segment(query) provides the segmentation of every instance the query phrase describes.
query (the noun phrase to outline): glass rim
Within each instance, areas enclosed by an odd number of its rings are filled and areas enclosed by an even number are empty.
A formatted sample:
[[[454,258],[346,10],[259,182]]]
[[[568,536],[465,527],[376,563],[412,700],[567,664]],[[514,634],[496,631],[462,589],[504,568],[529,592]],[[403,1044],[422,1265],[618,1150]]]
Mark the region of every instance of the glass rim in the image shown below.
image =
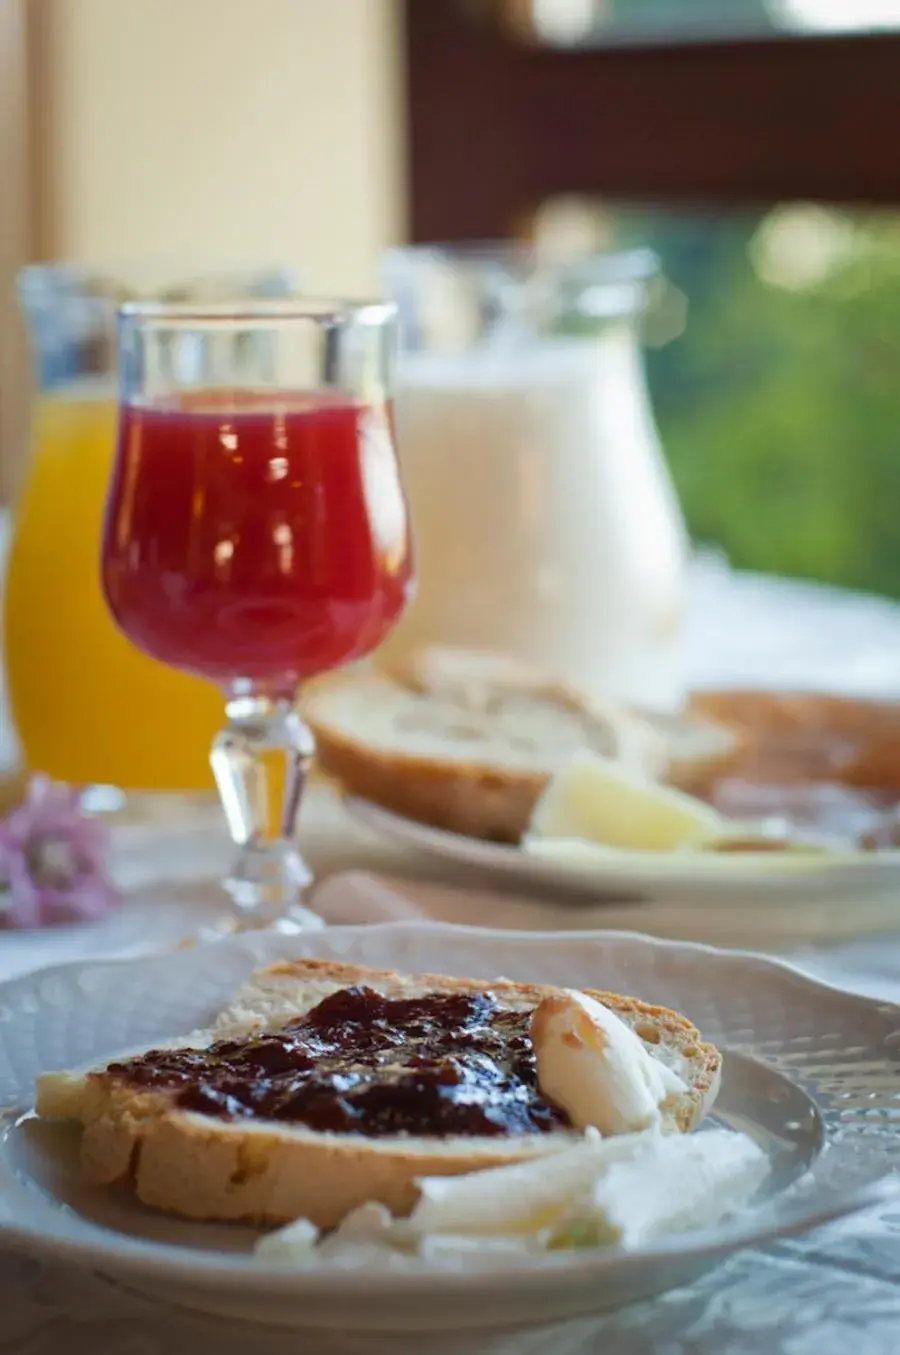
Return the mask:
[[[32,260],[19,266],[16,275],[19,279],[45,276],[65,278],[107,278],[111,275],[115,278],[122,272],[141,272],[161,270],[180,273],[186,270],[202,277],[249,273],[287,273],[296,274],[300,271],[296,263],[240,256],[211,261],[206,256],[177,251],[173,252],[107,256],[83,259],[65,257],[49,260]]]
[[[274,282],[285,288],[278,295],[300,296],[300,271],[291,264],[269,264],[240,259],[211,265],[203,261],[173,256],[124,258],[96,263],[64,260],[28,263],[19,268],[15,277],[15,291],[21,303],[28,305],[46,299],[51,304],[57,300],[78,300],[107,304],[114,310],[117,303],[116,294],[124,292],[132,300],[165,299],[166,292],[172,289],[230,284],[237,288]]]
[[[160,327],[183,328],[223,328],[271,322],[295,322],[325,326],[339,326],[358,322],[371,325],[383,324],[397,317],[397,306],[387,299],[347,299],[304,297],[284,298],[241,298],[230,301],[190,302],[171,302],[148,299],[129,300],[120,304],[115,311],[120,322],[143,322]]]

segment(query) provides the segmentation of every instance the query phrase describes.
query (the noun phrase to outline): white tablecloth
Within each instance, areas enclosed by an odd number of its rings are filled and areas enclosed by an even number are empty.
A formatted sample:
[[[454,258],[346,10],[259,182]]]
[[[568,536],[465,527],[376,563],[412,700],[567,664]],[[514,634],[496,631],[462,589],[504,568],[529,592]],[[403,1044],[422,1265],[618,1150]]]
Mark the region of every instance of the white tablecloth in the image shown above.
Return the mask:
[[[695,562],[685,639],[685,666],[687,685],[692,688],[737,686],[823,692],[884,699],[900,697],[900,605],[883,598],[787,579],[730,571],[725,561],[712,554],[703,554]]]

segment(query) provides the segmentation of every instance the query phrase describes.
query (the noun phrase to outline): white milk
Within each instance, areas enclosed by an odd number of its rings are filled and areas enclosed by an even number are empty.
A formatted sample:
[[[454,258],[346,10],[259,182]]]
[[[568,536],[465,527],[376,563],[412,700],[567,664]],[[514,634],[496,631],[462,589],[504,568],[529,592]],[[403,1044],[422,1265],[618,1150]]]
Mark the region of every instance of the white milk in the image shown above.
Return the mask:
[[[387,648],[393,658],[422,643],[435,642],[504,652],[532,662],[588,690],[659,708],[676,706],[682,695],[677,644],[684,598],[686,547],[684,530],[647,401],[639,351],[628,324],[610,327],[598,340],[552,338],[517,349],[493,345],[457,353],[428,352],[404,355],[398,382],[397,415],[400,460],[410,501],[419,577],[419,595]]]

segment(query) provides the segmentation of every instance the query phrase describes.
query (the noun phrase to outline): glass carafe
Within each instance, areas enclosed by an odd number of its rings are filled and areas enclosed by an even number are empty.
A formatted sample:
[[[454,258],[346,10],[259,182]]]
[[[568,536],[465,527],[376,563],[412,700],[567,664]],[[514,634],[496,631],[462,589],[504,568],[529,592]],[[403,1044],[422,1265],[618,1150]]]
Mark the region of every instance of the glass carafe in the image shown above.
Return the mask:
[[[101,596],[99,559],[102,518],[114,447],[115,427],[115,306],[131,296],[196,301],[287,295],[295,290],[293,275],[281,270],[218,273],[135,284],[131,273],[115,279],[80,267],[60,266],[28,267],[19,278],[19,300],[28,326],[35,371],[31,457],[14,516],[5,599],[5,663],[13,718],[26,767],[78,785],[104,785],[133,790],[192,790],[212,788],[208,746],[222,716],[218,693],[198,679],[173,671],[138,651],[116,630]],[[169,737],[159,738],[160,709],[165,709]]]
[[[679,636],[685,589],[687,538],[648,399],[639,338],[639,324],[656,270],[653,256],[641,250],[552,264],[524,246],[417,247],[389,252],[384,261],[384,285],[400,309],[402,347],[397,387],[397,414],[402,466],[416,532],[420,593],[386,650],[394,662],[421,644],[434,643],[507,653],[548,671],[588,692],[658,709],[671,709],[680,701]]]

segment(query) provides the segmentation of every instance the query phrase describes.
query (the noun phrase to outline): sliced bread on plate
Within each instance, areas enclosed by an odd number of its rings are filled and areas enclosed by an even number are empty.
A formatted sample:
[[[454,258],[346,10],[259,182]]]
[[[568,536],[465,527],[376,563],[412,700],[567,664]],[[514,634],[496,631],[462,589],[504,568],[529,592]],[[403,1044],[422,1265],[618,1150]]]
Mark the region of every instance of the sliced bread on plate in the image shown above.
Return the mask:
[[[586,697],[511,660],[430,647],[391,673],[361,675],[323,685],[307,697],[302,710],[315,735],[320,766],[350,792],[411,819],[466,836],[515,843],[524,835],[534,806],[552,774],[577,750],[590,749],[692,793],[703,794],[737,757],[740,742],[730,728],[699,716],[651,717]]]
[[[426,1175],[457,1175],[549,1152],[573,1142],[574,1130],[560,1111],[538,1100],[527,1022],[541,1000],[565,991],[542,985],[398,973],[316,960],[280,962],[253,975],[212,1029],[85,1073],[43,1075],[37,1089],[37,1112],[45,1117],[75,1119],[84,1125],[81,1154],[85,1174],[95,1183],[129,1182],[143,1204],[190,1218],[280,1223],[304,1216],[319,1227],[334,1227],[354,1207],[374,1199],[403,1216],[417,1203],[417,1180]],[[473,1059],[471,1025],[448,1026],[452,1048],[437,1055],[423,1044],[422,1014],[406,1014],[401,1025],[366,1015],[372,1000],[470,1000],[479,1004],[476,1021],[499,1033],[502,1066],[517,1069],[512,1103],[533,1095],[539,1127],[487,1133],[476,1115],[476,1132],[435,1132],[433,1092],[445,1061],[464,1078]],[[683,1016],[632,998],[603,992],[592,994],[639,1035],[647,1051],[677,1073],[685,1090],[669,1092],[660,1107],[664,1129],[687,1132],[699,1122],[717,1093],[722,1057]],[[374,1103],[397,1115],[398,1094],[407,1129],[397,1132],[383,1118],[360,1133],[354,1129]],[[259,1098],[278,1093],[280,1112],[267,1117]],[[345,1118],[340,1127],[311,1127],[324,1114]],[[355,1056],[340,1056],[341,1041],[351,1041]]]

